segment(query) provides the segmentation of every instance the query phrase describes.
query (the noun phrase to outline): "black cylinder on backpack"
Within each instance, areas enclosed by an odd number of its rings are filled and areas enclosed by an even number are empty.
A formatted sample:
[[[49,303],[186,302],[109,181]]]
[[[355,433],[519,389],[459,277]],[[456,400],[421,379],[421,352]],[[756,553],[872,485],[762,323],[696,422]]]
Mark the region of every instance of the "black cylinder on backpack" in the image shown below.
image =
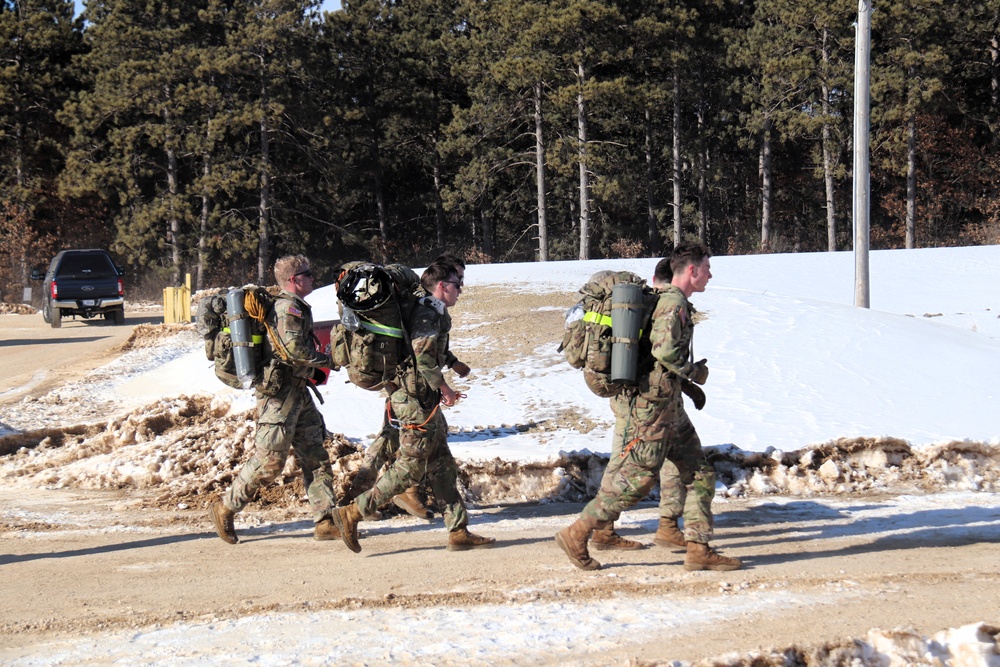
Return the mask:
[[[612,322],[611,381],[627,384],[636,384],[640,335],[644,309],[643,300],[643,291],[640,285],[628,283],[618,283],[612,287],[612,305],[611,316]]]

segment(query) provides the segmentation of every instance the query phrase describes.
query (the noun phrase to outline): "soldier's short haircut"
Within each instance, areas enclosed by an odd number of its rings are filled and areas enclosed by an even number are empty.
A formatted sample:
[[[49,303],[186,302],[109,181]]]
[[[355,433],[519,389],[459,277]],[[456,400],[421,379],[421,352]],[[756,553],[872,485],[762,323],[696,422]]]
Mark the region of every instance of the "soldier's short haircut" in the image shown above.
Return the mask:
[[[673,270],[671,267],[671,257],[668,256],[660,260],[655,267],[653,279],[656,284],[665,285],[671,283],[673,276]]]
[[[310,263],[308,258],[303,255],[288,255],[280,258],[275,262],[274,269],[274,275],[278,285],[283,288],[289,279],[299,273],[310,268]]]
[[[457,276],[459,268],[464,268],[464,264],[457,263],[454,258],[446,255],[442,255],[427,266],[421,276],[421,284],[423,288],[432,293],[438,282],[442,281],[446,281],[453,276]]]
[[[689,265],[696,265],[701,263],[705,259],[711,257],[711,253],[708,247],[700,243],[681,243],[674,248],[671,254],[669,263],[673,274],[681,273]]]
[[[436,258],[434,262],[442,261],[446,262],[450,262],[457,267],[464,269],[466,266],[465,260],[458,256],[451,253],[444,253]]]

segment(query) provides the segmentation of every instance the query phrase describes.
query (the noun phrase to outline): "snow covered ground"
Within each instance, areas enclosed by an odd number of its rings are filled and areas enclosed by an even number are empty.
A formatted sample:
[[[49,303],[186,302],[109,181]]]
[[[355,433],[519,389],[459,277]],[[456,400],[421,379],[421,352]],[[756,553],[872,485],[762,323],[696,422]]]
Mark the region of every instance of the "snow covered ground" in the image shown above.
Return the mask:
[[[852,511],[850,496],[814,498],[816,521],[825,525],[833,514],[842,516],[843,531],[862,520],[869,533],[906,534],[923,529],[913,503],[924,503],[953,517],[955,530],[973,530],[978,539],[1000,540],[1000,501],[990,491],[996,489],[1000,425],[995,412],[1000,364],[1000,246],[871,253],[871,310],[854,308],[854,257],[849,252],[712,258],[714,278],[706,292],[691,299],[708,318],[696,329],[695,354],[709,359],[708,405],[702,412],[689,411],[705,446],[749,455],[756,453],[780,463],[767,479],[736,476],[718,489],[720,503],[731,494],[774,492],[850,492],[859,470],[891,469],[894,447],[909,450],[947,492],[883,503],[868,516]],[[195,665],[234,664],[289,665],[336,664],[533,664],[542,653],[592,637],[596,629],[578,620],[596,617],[611,643],[621,633],[690,628],[768,605],[823,605],[822,599],[802,599],[777,591],[759,591],[720,605],[716,599],[680,612],[662,611],[670,602],[653,597],[643,609],[607,602],[585,604],[513,603],[500,609],[485,607],[277,614],[195,623],[58,642],[0,655],[10,665],[116,664]],[[563,363],[554,339],[530,355],[497,368],[477,368],[464,400],[448,412],[453,453],[463,462],[512,461],[544,464],[572,454],[607,453],[612,423],[606,401],[588,393],[579,372]],[[237,413],[252,406],[249,394],[228,391],[216,380],[196,338],[191,336],[129,353],[82,384],[59,389],[59,401],[89,400],[123,409],[185,394],[214,393],[219,410]],[[856,664],[1000,665],[995,641],[984,628],[945,629],[939,638],[875,631],[857,646],[869,656]],[[523,294],[572,293],[601,268],[629,269],[649,278],[656,259],[468,266],[466,292],[497,286]],[[321,389],[328,428],[359,444],[367,441],[379,423],[382,397],[347,385],[342,373]],[[811,470],[811,450],[859,439],[890,442],[890,447],[858,455],[867,460]],[[43,483],[67,486],[103,474],[96,458],[56,477],[4,475],[0,458],[0,479],[5,484]],[[481,323],[463,323],[461,299],[454,310],[456,353],[482,347]],[[571,409],[595,421],[594,430],[526,428]],[[331,286],[311,295],[316,320],[336,318],[336,303]],[[34,406],[25,402],[15,414],[0,415],[0,435],[20,430]],[[441,642],[439,630],[457,623],[477,629],[452,642]],[[648,509],[625,514],[622,520],[655,524],[655,514]],[[541,312],[566,309],[573,300],[554,298]],[[401,639],[389,648],[373,639],[388,633]],[[159,482],[169,481],[170,466],[157,472]],[[248,639],[251,626],[268,641]],[[940,452],[961,452],[963,463]],[[962,513],[976,507],[975,519]],[[969,655],[958,662],[958,648]]]

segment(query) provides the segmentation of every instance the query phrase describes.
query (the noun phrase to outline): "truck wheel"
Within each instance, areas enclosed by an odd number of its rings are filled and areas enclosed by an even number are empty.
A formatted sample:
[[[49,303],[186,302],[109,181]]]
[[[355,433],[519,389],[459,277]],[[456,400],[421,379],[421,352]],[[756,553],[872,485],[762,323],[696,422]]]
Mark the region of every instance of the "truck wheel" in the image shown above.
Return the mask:
[[[42,315],[45,323],[51,323],[51,307],[50,302],[46,299],[43,304]]]
[[[61,328],[61,310],[57,307],[51,307],[50,319],[50,323],[52,328]]]

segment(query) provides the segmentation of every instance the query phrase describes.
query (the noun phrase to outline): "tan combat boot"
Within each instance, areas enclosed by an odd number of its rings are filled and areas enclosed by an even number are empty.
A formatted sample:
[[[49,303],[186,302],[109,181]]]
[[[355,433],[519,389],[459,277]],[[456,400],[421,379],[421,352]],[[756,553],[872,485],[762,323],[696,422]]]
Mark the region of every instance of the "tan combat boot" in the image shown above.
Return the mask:
[[[336,540],[341,538],[341,533],[330,516],[326,516],[315,524],[314,539],[318,541]]]
[[[590,545],[596,550],[638,550],[644,548],[645,545],[637,541],[624,538],[615,532],[613,522],[608,521],[598,523],[590,538]]]
[[[489,548],[495,545],[496,540],[493,538],[480,536],[470,532],[465,527],[450,531],[447,549],[453,551],[461,551],[480,548]]]
[[[587,547],[587,542],[597,523],[595,519],[589,517],[578,519],[572,525],[555,534],[555,541],[574,564],[582,570],[599,570],[602,564],[590,557]]]
[[[653,540],[656,545],[668,548],[684,548],[689,545],[678,526],[678,521],[675,517],[674,519],[660,517],[659,521],[659,525]]]
[[[216,532],[222,540],[230,544],[236,544],[239,540],[235,532],[234,523],[234,519],[235,513],[228,509],[220,500],[211,505],[210,509],[210,513]]]
[[[402,493],[394,496],[392,500],[395,505],[409,514],[415,517],[427,520],[433,519],[433,512],[422,503],[417,493],[417,489],[414,485]]]
[[[742,562],[736,558],[725,557],[717,553],[708,546],[708,544],[688,541],[687,546],[687,552],[684,564],[684,569],[690,571],[710,570],[717,571],[726,571],[737,570],[742,566]]]
[[[361,547],[358,541],[357,528],[358,524],[362,519],[362,515],[357,504],[353,502],[346,507],[337,508],[332,514],[332,518],[336,527],[340,532],[341,537],[350,550],[356,553],[361,552]]]

